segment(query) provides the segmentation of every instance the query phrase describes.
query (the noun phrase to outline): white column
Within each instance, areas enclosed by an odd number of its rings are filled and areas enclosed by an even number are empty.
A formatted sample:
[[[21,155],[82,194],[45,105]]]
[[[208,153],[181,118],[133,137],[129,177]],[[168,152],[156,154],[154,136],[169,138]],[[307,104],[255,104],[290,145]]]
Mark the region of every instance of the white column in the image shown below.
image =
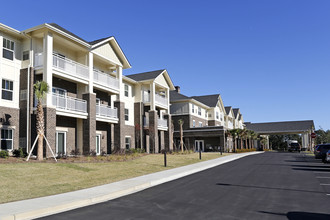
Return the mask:
[[[170,89],[168,89],[170,88],[166,89],[166,93],[167,103],[167,113],[170,114]]]
[[[93,84],[94,78],[93,63],[93,53],[91,52],[89,52],[88,58],[89,74],[89,86],[88,91],[89,93],[93,93]]]
[[[51,33],[50,32],[46,32],[45,34],[44,32],[43,45],[43,80],[48,83],[49,89],[49,93],[47,94],[46,101],[46,105],[47,107],[51,107],[52,105],[52,76],[53,56],[53,37]]]
[[[150,110],[155,110],[155,84],[153,81],[152,84],[150,86]]]
[[[123,96],[122,92],[123,92],[122,76],[122,66],[117,66],[116,69],[116,76],[119,82],[119,96],[118,98],[120,102]]]

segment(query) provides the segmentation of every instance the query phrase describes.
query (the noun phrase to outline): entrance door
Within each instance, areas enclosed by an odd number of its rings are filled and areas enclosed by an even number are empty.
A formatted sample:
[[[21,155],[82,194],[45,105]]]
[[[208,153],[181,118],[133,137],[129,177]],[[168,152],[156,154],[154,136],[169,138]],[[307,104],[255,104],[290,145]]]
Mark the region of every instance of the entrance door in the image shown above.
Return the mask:
[[[96,135],[96,154],[99,155],[100,155],[101,151],[100,153],[100,145],[101,135]]]
[[[204,140],[195,140],[195,151],[199,152],[200,148],[204,153]]]
[[[66,153],[66,132],[56,132],[56,154],[59,155],[65,155]]]

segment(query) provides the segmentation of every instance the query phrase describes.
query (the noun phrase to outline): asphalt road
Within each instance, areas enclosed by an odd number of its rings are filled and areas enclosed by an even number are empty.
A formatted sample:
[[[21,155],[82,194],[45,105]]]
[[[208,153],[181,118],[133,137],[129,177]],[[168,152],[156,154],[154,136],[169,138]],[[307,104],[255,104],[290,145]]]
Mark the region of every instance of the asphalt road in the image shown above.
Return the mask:
[[[102,219],[194,219],[297,219],[330,219],[330,165],[325,165],[309,156],[297,153],[267,153],[247,157],[198,173],[127,196],[107,202],[74,210],[67,212],[43,218],[44,219],[91,219],[95,220]]]

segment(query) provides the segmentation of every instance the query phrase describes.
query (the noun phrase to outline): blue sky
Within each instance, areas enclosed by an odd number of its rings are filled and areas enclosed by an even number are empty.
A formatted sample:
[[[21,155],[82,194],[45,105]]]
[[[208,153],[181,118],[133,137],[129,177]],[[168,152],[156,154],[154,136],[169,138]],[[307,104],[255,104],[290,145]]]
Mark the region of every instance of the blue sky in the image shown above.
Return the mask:
[[[182,93],[186,95],[200,95],[220,93],[225,105],[240,108],[245,121],[260,122],[296,120],[314,120],[316,128],[330,129],[330,73],[330,0],[264,0],[172,1],[124,1],[67,1],[45,1],[36,0],[32,1],[10,1],[13,10],[1,10],[0,22],[19,30],[23,30],[44,23],[54,22],[87,40],[92,40],[109,36],[115,36],[133,67],[128,70],[124,70],[124,74],[136,73],[166,68],[175,85],[180,85]]]

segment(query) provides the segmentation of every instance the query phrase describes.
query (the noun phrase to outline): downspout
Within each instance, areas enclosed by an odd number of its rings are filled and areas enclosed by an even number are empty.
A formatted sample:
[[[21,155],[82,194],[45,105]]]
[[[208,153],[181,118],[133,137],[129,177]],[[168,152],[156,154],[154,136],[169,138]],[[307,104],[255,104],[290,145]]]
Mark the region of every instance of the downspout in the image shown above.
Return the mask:
[[[30,69],[32,65],[33,58],[32,47],[32,37],[28,36],[25,32],[23,32],[24,36],[28,37],[30,40],[30,50],[29,57],[30,62],[28,66],[28,71],[27,76],[28,74],[27,87],[27,109],[26,118],[27,116],[26,123],[26,152],[29,153],[29,137],[30,117],[30,78],[31,72],[30,74]]]

